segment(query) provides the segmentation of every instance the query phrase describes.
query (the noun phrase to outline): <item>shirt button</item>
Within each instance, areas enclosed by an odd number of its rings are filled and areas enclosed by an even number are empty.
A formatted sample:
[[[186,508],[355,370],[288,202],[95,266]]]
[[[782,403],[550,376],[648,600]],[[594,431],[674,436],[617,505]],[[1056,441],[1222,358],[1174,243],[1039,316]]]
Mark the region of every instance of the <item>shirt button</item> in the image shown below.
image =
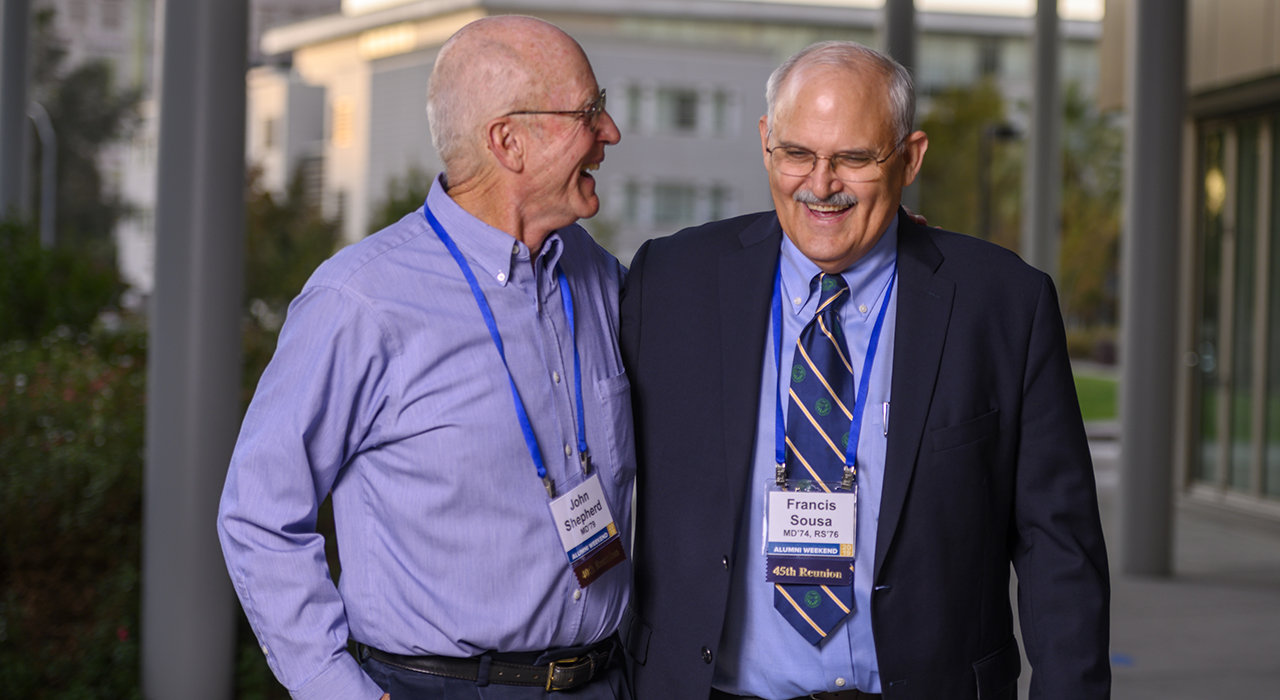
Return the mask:
[[[580,600],[582,593],[581,589],[575,589],[573,595],[573,599],[576,601]]]
[[[265,656],[269,656],[269,653],[268,649],[266,645],[262,645],[261,649],[264,655]]]
[[[868,313],[868,308],[865,304],[858,307],[860,312],[864,314]]]
[[[797,297],[793,299],[793,304],[797,306],[798,306],[802,305],[803,301],[801,297]]]
[[[838,687],[842,687],[846,685],[846,682],[844,678],[836,678],[835,683]]]
[[[572,453],[573,454],[571,445],[567,444],[566,443],[564,447],[565,455],[568,456],[572,456]]]
[[[519,245],[519,243],[515,243],[514,245],[513,243],[512,254],[514,255],[518,254],[520,250]]]
[[[704,646],[701,650],[702,660],[707,664],[711,664],[713,659],[712,653],[710,649]]]
[[[503,282],[506,280],[506,276],[504,272],[499,272],[496,277],[499,282]]]
[[[558,372],[553,372],[553,381],[558,384],[560,381],[560,376]]]

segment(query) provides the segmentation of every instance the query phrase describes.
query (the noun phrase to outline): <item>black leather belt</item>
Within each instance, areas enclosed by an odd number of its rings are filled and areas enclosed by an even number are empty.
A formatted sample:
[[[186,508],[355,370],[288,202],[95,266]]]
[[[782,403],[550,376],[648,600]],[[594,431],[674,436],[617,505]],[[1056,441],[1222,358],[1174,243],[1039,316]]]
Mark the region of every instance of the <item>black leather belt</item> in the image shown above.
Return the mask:
[[[488,655],[466,658],[438,656],[408,656],[389,653],[359,643],[358,648],[361,660],[370,657],[384,664],[405,670],[468,681],[521,686],[538,686],[548,691],[567,690],[586,684],[608,667],[615,643],[611,638],[572,657],[536,665],[503,660]]]
[[[820,692],[792,699],[796,700],[882,700],[882,694],[867,693],[856,689],[849,690]],[[709,700],[760,700],[751,696],[738,696],[718,690],[712,689]]]

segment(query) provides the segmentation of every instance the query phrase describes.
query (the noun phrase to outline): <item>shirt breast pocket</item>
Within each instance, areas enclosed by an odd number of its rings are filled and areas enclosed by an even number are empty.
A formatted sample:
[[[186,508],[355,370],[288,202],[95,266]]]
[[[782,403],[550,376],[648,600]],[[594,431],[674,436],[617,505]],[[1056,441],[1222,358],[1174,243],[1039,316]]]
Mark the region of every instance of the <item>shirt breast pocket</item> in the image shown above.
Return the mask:
[[[613,466],[615,482],[620,485],[628,483],[634,478],[636,469],[634,445],[634,434],[629,379],[624,373],[596,381],[596,390],[604,415],[603,424],[608,453],[608,463]]]

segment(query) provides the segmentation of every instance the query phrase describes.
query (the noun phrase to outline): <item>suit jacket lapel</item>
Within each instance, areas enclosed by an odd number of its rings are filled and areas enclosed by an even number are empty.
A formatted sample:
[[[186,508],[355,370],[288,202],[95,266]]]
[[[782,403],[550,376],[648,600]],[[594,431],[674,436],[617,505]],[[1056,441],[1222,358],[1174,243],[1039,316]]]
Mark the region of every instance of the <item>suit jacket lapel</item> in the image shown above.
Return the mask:
[[[893,374],[891,381],[891,412],[879,522],[876,541],[875,580],[879,581],[881,569],[888,549],[893,542],[914,471],[934,388],[952,309],[954,283],[935,274],[944,258],[925,231],[900,214],[899,219],[897,308]]]
[[[762,376],[762,360],[765,350],[773,278],[779,254],[782,231],[775,214],[758,219],[738,235],[740,246],[722,255],[719,272],[720,336],[721,349],[720,370],[722,375],[725,452],[725,488],[731,504],[740,507],[751,471]]]

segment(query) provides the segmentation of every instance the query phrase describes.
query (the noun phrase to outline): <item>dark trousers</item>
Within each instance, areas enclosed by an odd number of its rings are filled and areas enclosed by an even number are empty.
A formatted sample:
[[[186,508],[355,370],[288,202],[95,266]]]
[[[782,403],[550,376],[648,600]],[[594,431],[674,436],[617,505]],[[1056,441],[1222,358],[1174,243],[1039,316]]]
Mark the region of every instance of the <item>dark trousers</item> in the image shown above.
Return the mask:
[[[474,681],[453,679],[389,666],[369,657],[360,665],[372,680],[395,700],[631,700],[632,696],[619,658],[621,650],[615,652],[609,668],[584,685],[570,690],[547,692],[542,687],[489,684],[481,684]],[[554,658],[537,659],[536,664],[549,663]],[[565,658],[560,654],[556,658]]]

